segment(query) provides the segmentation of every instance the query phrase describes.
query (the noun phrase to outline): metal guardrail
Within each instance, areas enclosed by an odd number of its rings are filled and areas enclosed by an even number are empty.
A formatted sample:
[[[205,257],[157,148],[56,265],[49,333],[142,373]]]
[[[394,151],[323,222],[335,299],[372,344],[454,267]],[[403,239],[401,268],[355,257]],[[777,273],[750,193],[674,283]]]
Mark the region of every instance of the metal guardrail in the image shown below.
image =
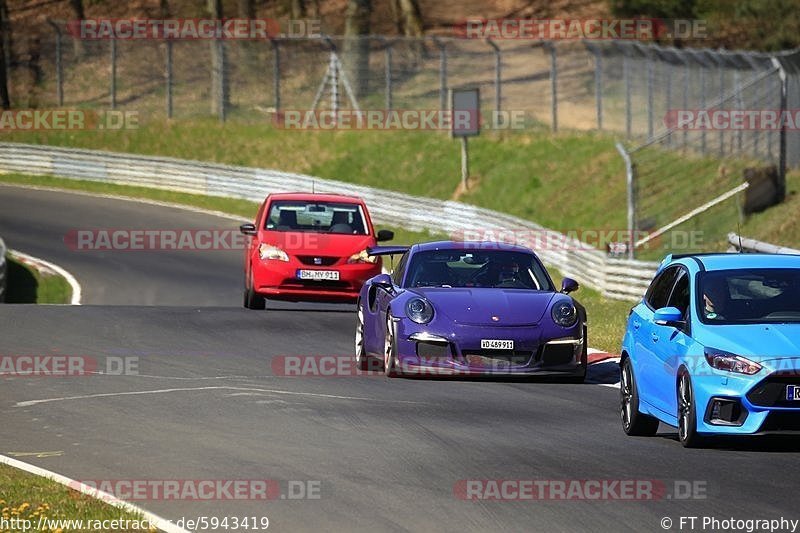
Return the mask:
[[[746,253],[790,254],[795,255],[800,255],[800,250],[790,248],[763,242],[752,239],[741,237],[734,233],[728,233],[728,241],[731,246],[730,250]]]
[[[659,263],[614,259],[609,259],[605,253],[534,223],[514,216],[458,202],[431,199],[304,175],[262,169],[167,158],[0,142],[0,170],[11,172],[157,188],[204,195],[243,199],[260,203],[268,193],[296,190],[321,191],[360,196],[365,200],[376,221],[399,226],[414,231],[429,231],[451,235],[486,234],[536,235],[535,242],[560,243],[553,247],[533,247],[544,262],[560,270],[563,275],[571,277],[611,298],[631,300],[642,296]],[[515,238],[521,244],[532,246],[523,239]]]
[[[0,303],[6,302],[5,301],[7,282],[7,262],[6,255],[7,249],[5,244],[2,238],[0,238]]]

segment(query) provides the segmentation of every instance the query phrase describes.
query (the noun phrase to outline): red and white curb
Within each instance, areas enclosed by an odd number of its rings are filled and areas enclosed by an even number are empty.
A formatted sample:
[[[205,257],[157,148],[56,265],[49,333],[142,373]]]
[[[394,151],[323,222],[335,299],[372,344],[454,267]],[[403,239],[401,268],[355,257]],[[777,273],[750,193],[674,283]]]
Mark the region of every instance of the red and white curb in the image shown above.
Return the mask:
[[[590,348],[586,351],[588,356],[587,361],[588,365],[595,365],[601,363],[619,363],[621,357],[617,354],[612,354]],[[618,389],[620,385],[619,381],[612,383],[605,382],[593,383],[597,385]],[[618,374],[616,368],[612,371],[614,378],[618,379]]]

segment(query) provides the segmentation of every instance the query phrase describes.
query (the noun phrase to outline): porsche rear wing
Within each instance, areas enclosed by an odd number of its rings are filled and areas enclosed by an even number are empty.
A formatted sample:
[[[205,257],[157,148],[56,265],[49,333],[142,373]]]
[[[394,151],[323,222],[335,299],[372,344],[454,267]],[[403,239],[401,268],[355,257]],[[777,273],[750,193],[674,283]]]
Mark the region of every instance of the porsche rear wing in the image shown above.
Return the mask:
[[[400,255],[406,253],[410,248],[410,246],[400,245],[393,246],[379,246],[367,248],[367,254],[371,256]]]

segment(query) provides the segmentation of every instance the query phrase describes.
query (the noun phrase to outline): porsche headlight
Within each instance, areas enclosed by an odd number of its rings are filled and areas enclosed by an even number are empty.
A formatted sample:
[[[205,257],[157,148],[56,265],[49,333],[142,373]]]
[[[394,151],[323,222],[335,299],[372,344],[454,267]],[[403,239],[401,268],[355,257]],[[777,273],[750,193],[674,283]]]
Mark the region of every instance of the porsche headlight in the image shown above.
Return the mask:
[[[762,369],[761,365],[744,357],[720,350],[710,349],[705,349],[705,359],[711,367],[719,370],[748,375],[753,375],[757,373]]]
[[[577,310],[571,302],[561,301],[554,305],[551,312],[553,321],[558,325],[565,328],[573,327],[578,322],[578,315]]]
[[[277,247],[270,245],[262,243],[259,247],[259,257],[263,260],[277,260],[287,262],[289,261],[289,258],[285,251]]]
[[[367,263],[376,264],[378,257],[369,255],[366,249],[358,253],[354,254],[349,258],[347,262],[348,264],[359,263]]]
[[[420,324],[425,324],[431,321],[434,315],[434,311],[432,306],[426,299],[416,297],[409,300],[406,305],[406,315],[414,322]]]

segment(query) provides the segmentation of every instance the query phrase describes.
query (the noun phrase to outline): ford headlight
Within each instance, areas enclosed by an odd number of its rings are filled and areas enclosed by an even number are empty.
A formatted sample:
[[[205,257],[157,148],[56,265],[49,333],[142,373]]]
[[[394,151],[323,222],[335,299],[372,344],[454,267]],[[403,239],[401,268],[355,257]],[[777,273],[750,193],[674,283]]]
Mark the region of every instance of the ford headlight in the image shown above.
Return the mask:
[[[406,305],[406,315],[414,322],[420,324],[425,324],[431,321],[434,315],[434,311],[432,305],[425,299],[416,297],[409,300]]]
[[[720,350],[710,349],[705,349],[705,359],[711,367],[719,370],[749,375],[753,375],[757,373],[762,369],[761,365],[741,356]]]
[[[561,301],[555,304],[552,309],[552,320],[558,325],[565,328],[573,327],[578,322],[578,315],[577,310],[571,302]]]
[[[366,249],[358,253],[354,254],[349,258],[347,262],[348,264],[359,263],[367,263],[376,264],[378,257],[369,255]]]
[[[281,249],[277,247],[262,243],[259,247],[259,257],[263,260],[277,260],[286,262],[290,261],[287,253]]]

